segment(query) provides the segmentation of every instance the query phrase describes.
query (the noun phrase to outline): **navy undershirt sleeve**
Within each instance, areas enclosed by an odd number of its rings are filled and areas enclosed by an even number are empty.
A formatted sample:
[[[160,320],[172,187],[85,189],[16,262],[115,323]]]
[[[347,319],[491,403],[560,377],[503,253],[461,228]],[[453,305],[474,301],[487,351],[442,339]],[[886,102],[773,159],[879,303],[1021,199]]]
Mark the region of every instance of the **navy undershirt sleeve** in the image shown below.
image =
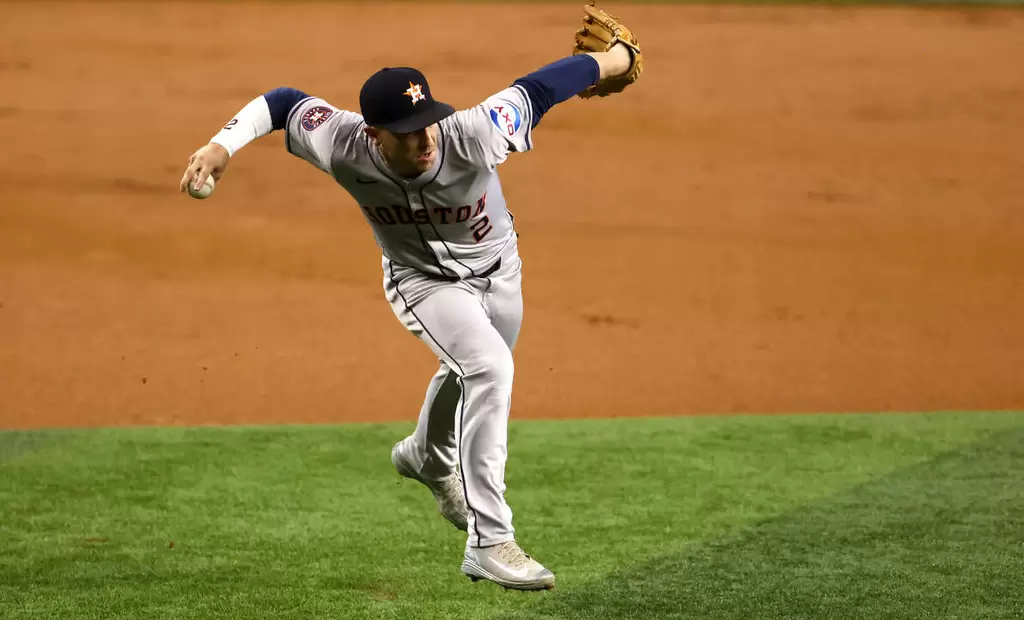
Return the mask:
[[[518,79],[513,83],[525,89],[533,109],[532,127],[536,127],[543,115],[553,106],[568,99],[598,82],[600,78],[600,70],[597,61],[589,55],[581,54],[560,59]]]
[[[277,130],[284,129],[287,121],[288,115],[292,108],[301,101],[309,97],[306,93],[292,88],[284,87],[280,87],[268,92],[263,95],[268,105],[271,114],[273,130]]]

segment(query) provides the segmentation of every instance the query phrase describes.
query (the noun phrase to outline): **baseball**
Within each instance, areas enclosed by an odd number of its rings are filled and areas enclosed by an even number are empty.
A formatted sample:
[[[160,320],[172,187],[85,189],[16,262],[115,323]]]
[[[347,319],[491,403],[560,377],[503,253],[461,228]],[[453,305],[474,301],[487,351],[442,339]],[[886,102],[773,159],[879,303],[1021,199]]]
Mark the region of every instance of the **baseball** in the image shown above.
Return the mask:
[[[207,177],[203,186],[197,190],[194,185],[194,183],[190,183],[188,187],[188,192],[191,197],[198,199],[204,199],[210,196],[214,190],[215,185],[215,181],[212,175]]]

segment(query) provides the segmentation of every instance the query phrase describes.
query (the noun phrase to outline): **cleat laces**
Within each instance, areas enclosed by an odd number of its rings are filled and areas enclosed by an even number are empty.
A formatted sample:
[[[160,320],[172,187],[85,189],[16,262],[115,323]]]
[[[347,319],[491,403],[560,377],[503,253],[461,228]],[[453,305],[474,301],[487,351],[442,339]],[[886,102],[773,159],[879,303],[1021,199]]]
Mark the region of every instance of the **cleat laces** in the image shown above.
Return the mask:
[[[499,552],[499,556],[506,564],[517,568],[526,565],[531,560],[530,556],[523,551],[515,542],[510,541],[503,544]]]

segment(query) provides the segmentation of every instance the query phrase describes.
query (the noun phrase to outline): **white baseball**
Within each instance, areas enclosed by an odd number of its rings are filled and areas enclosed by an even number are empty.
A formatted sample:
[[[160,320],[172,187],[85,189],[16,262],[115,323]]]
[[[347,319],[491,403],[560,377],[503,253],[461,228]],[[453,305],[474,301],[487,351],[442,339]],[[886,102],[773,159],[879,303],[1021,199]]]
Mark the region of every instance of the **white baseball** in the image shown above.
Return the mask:
[[[197,190],[194,186],[194,182],[188,185],[188,192],[191,197],[198,199],[204,199],[210,196],[214,190],[215,186],[215,182],[214,177],[211,175],[207,177],[203,186]]]

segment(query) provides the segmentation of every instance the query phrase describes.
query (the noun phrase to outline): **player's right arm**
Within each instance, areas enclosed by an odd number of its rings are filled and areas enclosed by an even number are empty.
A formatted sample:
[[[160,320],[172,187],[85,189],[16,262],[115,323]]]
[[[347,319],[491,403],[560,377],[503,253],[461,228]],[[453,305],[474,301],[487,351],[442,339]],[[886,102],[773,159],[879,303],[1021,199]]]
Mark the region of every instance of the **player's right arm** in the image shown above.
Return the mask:
[[[192,155],[180,183],[180,189],[183,193],[191,183],[195,188],[202,187],[208,175],[219,181],[231,157],[239,150],[251,142],[276,130],[286,130],[286,146],[290,152],[330,173],[335,134],[343,127],[355,125],[359,116],[336,108],[324,101],[293,88],[282,87],[267,92],[246,104],[211,140]]]

